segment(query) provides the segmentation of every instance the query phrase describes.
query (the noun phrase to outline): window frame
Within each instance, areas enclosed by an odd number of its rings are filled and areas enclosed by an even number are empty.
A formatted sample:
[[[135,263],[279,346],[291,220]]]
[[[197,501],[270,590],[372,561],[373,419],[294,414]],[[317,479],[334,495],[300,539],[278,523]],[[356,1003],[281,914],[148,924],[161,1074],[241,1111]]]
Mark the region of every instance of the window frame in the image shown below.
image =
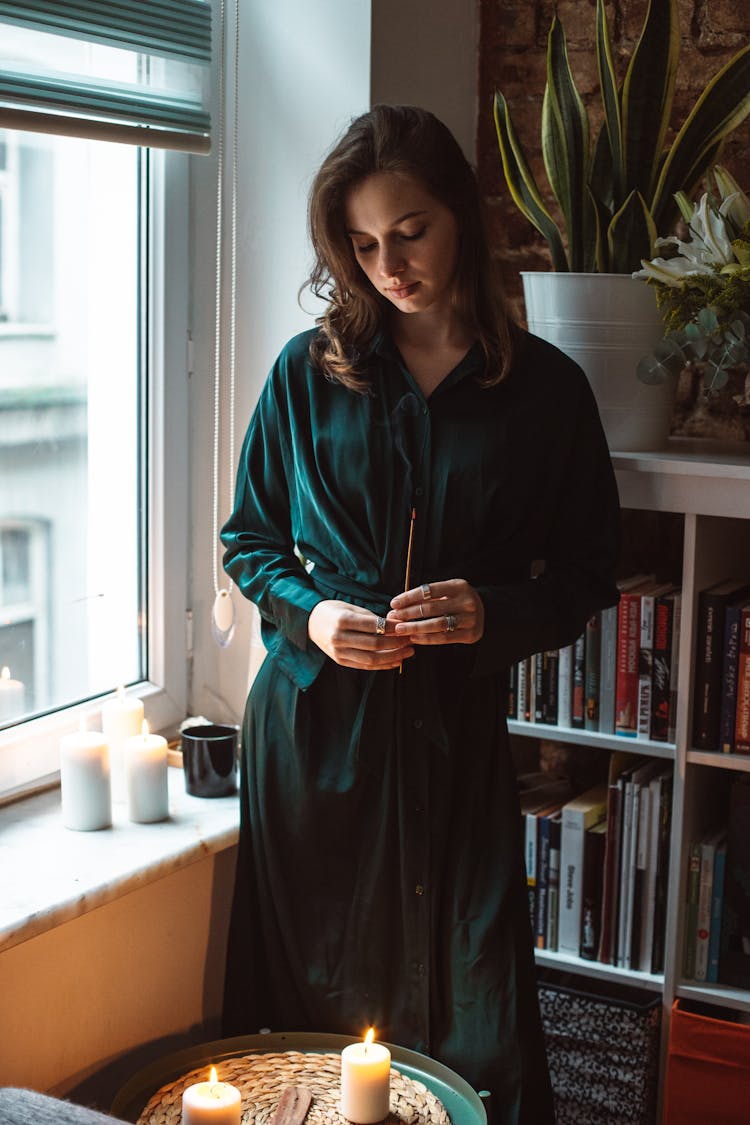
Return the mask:
[[[145,472],[148,535],[145,574],[145,605],[148,616],[148,679],[128,686],[127,692],[143,699],[147,721],[153,730],[170,730],[186,716],[188,686],[188,666],[186,638],[190,522],[188,518],[188,385],[187,356],[189,289],[189,157],[184,153],[150,150],[147,187],[151,219],[144,249],[142,269],[150,271],[142,356],[147,365],[146,392],[140,409],[146,436],[141,472]],[[56,784],[59,777],[59,741],[63,735],[79,728],[83,720],[92,730],[98,725],[102,697],[96,697],[17,724],[0,732],[0,802]]]

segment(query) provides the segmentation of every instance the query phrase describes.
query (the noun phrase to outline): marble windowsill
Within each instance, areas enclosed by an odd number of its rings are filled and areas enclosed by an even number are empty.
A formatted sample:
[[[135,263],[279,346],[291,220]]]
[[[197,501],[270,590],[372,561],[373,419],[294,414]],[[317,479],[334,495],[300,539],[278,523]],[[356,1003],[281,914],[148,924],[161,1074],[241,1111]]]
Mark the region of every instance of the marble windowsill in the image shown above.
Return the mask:
[[[50,790],[0,808],[0,952],[80,916],[123,895],[235,844],[238,836],[239,808],[237,796],[206,800],[186,795],[182,769],[169,767],[169,820],[153,825],[132,824],[128,819],[125,798],[114,795],[112,828],[94,832],[70,831],[62,823],[59,789]]]

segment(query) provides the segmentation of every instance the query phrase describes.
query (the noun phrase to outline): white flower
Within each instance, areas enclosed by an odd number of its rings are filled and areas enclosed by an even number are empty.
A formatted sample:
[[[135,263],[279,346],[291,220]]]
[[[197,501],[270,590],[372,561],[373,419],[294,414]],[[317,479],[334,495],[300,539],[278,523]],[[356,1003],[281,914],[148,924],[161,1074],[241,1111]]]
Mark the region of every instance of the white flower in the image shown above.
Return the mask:
[[[703,263],[721,266],[736,261],[723,217],[712,209],[709,203],[708,195],[704,194],[696,208],[690,227],[693,238],[685,247],[693,247],[697,241],[695,248]],[[681,253],[687,252],[681,249]]]
[[[658,257],[650,261],[642,260],[643,269],[632,274],[633,278],[645,280],[650,278],[661,283],[676,287],[680,287],[689,276],[699,274],[712,274],[716,272],[710,267],[685,256],[666,259]],[[678,243],[677,239],[671,240],[662,240],[662,242],[672,241]]]
[[[724,168],[717,166],[714,171],[722,202],[719,209],[721,216],[729,220],[740,230],[750,218],[750,199],[745,192],[741,189],[732,175]]]

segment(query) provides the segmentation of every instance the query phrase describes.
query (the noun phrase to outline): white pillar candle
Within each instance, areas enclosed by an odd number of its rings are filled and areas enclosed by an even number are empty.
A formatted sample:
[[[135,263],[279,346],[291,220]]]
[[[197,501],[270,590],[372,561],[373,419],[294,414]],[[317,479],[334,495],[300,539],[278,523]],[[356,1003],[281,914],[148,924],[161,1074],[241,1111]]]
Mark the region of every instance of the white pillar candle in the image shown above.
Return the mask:
[[[111,826],[111,800],[109,750],[106,740],[101,732],[83,730],[62,737],[60,745],[61,790],[63,822],[66,828],[83,831],[102,829]]]
[[[148,733],[148,724],[144,721],[142,734],[126,739],[124,745],[124,750],[128,797],[128,814],[131,821],[142,823],[161,821],[168,818],[167,743],[164,737]]]
[[[209,1081],[191,1085],[184,1091],[182,1099],[182,1125],[241,1125],[241,1098],[239,1090],[230,1084],[218,1081],[215,1067],[212,1066]]]
[[[0,672],[0,721],[17,718],[25,712],[25,691],[24,684],[20,681],[11,677],[9,668],[5,665]]]
[[[341,1112],[344,1117],[358,1125],[373,1125],[384,1120],[389,1115],[390,1091],[390,1053],[384,1045],[373,1042],[374,1032],[370,1028],[363,1042],[349,1045],[342,1050],[341,1061]]]
[[[102,729],[109,743],[114,796],[116,799],[125,796],[125,779],[124,744],[127,739],[141,733],[144,716],[144,704],[138,697],[126,696],[124,687],[120,685],[115,696],[105,701],[101,708]]]

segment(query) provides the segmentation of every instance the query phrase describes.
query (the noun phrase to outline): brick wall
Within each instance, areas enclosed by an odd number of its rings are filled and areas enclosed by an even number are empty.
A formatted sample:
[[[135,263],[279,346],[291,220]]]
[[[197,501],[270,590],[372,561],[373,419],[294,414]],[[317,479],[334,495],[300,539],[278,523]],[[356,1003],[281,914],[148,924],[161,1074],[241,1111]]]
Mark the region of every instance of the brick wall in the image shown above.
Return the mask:
[[[505,186],[492,113],[494,88],[501,88],[509,103],[514,121],[536,176],[545,183],[540,147],[541,103],[545,80],[547,34],[555,7],[565,30],[571,66],[580,92],[587,105],[595,131],[598,127],[598,81],[594,37],[596,0],[480,0],[478,167],[480,185],[487,203],[493,248],[502,261],[507,291],[517,310],[521,311],[519,269],[549,269],[549,257],[543,240],[517,210]],[[680,0],[681,50],[672,126],[678,130],[707,81],[747,42],[750,31],[750,11],[745,0]],[[608,0],[607,9],[615,63],[621,80],[646,12],[647,0]],[[750,190],[750,118],[729,138],[722,159],[746,190]]]

